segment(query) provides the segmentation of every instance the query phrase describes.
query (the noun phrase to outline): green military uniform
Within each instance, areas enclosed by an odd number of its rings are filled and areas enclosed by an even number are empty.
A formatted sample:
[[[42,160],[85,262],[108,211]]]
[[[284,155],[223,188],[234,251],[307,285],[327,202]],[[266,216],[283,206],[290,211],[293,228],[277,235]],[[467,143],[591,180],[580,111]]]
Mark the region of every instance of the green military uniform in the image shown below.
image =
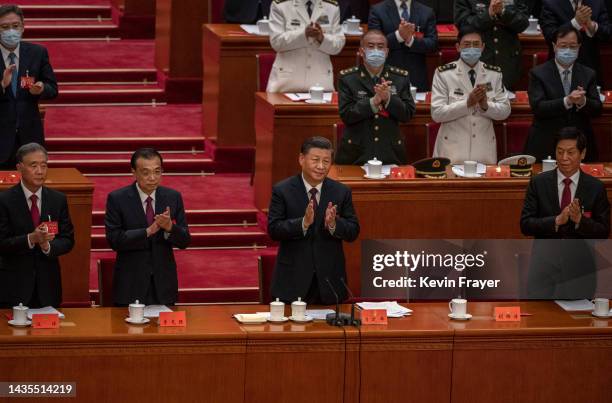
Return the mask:
[[[520,78],[521,68],[522,50],[518,34],[524,31],[529,26],[529,8],[525,0],[514,0],[514,4],[505,6],[502,14],[492,19],[489,13],[490,0],[456,0],[454,9],[455,23],[458,28],[468,25],[473,27],[481,32],[485,46],[481,60],[488,64],[498,66],[502,69],[504,87],[511,90]]]
[[[362,165],[371,159],[376,158],[386,164],[406,164],[407,160],[404,137],[400,132],[399,123],[409,121],[415,112],[415,104],[410,91],[410,81],[408,71],[386,65],[382,69],[379,77],[373,77],[363,65],[341,71],[338,86],[340,116],[345,125],[344,134],[336,156],[336,163]],[[391,96],[389,102],[383,110],[374,111],[370,99],[375,96],[374,87],[381,77],[391,82]]]

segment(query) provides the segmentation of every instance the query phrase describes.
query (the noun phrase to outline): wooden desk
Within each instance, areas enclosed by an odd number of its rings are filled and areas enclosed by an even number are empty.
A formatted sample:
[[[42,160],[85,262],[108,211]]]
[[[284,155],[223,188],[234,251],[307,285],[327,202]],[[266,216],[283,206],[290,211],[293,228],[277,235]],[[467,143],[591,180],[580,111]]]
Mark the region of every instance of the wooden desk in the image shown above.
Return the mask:
[[[361,253],[361,240],[378,239],[514,239],[523,238],[519,224],[528,179],[515,178],[503,179],[469,179],[457,178],[449,172],[449,179],[379,180],[375,181],[364,179],[362,168],[355,166],[333,166],[329,176],[344,183],[352,189],[353,202],[360,224],[361,229],[359,238],[354,243],[345,243],[346,266],[349,285],[354,292],[361,290],[360,275]],[[608,164],[607,171],[610,176],[602,178],[608,192],[608,198],[612,200],[612,165]]]
[[[203,28],[203,134],[208,138],[216,138],[218,146],[255,146],[254,115],[254,102],[253,95],[257,90],[256,54],[274,52],[270,45],[268,36],[259,36],[246,33],[236,24],[205,24]],[[360,36],[347,36],[345,46],[341,53],[331,57],[335,76],[341,70],[355,65]]]
[[[60,257],[62,277],[63,306],[90,306],[89,282],[92,211],[93,183],[86,178],[73,168],[49,168],[45,185],[66,194],[71,219],[74,226],[75,242],[73,250],[68,254]],[[0,192],[14,185],[0,184]]]
[[[413,316],[389,320],[389,325],[354,328],[337,328],[318,322],[301,325],[240,325],[229,315],[240,312],[266,311],[268,306],[201,306],[176,308],[187,312],[188,328],[161,328],[153,323],[138,327],[124,323],[127,308],[62,309],[66,317],[59,329],[12,328],[0,320],[0,381],[76,382],[78,401],[97,402],[124,401],[185,401],[237,403],[244,402],[438,402],[605,403],[609,401],[609,375],[612,370],[612,320],[596,319],[587,314],[564,312],[551,301],[513,303],[534,316],[523,317],[519,323],[497,323],[492,318],[493,308],[505,303],[469,302],[468,311],[475,316],[468,322],[449,321],[447,303],[409,303]]]
[[[298,172],[299,166],[297,162],[300,146],[306,138],[317,135],[333,139],[333,124],[340,122],[337,104],[311,105],[300,102],[294,102],[281,94],[255,93],[256,160],[255,185],[255,201],[258,208],[266,211],[268,207],[272,184]],[[429,102],[418,102],[416,113],[409,122],[400,126],[406,138],[406,145],[409,163],[428,156],[427,149],[427,133],[426,124],[432,122]],[[598,146],[600,158],[604,161],[612,161],[611,121],[612,117],[612,103],[605,102],[602,116],[591,120]],[[512,112],[507,122],[532,120],[531,108],[526,101],[512,103]],[[495,128],[498,139],[498,155],[504,155],[501,149],[503,128],[503,122],[495,122]]]

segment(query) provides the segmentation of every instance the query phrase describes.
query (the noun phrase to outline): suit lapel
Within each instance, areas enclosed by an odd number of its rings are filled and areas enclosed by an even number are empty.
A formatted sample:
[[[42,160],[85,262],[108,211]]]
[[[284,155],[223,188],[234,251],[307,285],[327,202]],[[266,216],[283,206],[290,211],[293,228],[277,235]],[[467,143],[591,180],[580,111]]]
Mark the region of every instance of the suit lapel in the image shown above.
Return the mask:
[[[554,59],[549,61],[548,60],[549,66],[549,73],[553,79],[556,94],[555,94],[554,98],[565,98],[565,90],[564,90],[562,78],[557,65]]]
[[[143,227],[148,227],[147,222],[142,201],[141,202],[140,196],[136,187],[136,182],[134,182],[131,188],[131,192],[129,193],[131,208],[139,221],[139,224]]]
[[[41,193],[41,213],[40,211],[41,222],[46,221],[57,221],[57,217],[53,217],[50,213],[51,209],[49,204],[50,204],[48,189],[43,186]]]
[[[29,71],[29,66],[28,62],[29,58],[29,48],[26,43],[21,42],[19,52],[19,62],[17,92],[19,95],[20,83],[20,78],[25,76],[27,71]]]
[[[301,174],[297,174],[294,178],[292,185],[295,189],[297,200],[298,198],[300,208],[305,211],[307,204],[308,206],[309,198],[307,194],[306,190]]]
[[[575,10],[574,10],[572,5],[571,0],[562,0],[560,1],[560,5],[565,15],[566,18],[567,16],[570,20],[574,18],[575,14]]]
[[[465,64],[460,59],[457,63],[457,67],[456,72],[458,80],[462,83],[463,87],[462,90],[466,96],[472,92],[473,88],[468,74],[469,68],[470,67]],[[480,61],[474,68],[475,71],[478,71],[481,64]]]
[[[554,214],[557,215],[561,212],[559,196],[559,189],[557,180],[558,178],[558,170],[554,169],[553,173],[549,178],[549,183],[547,187],[547,191],[549,199],[550,205],[554,207]]]
[[[580,199],[579,200],[582,205],[585,198],[584,196],[583,198],[583,194],[588,194],[588,190],[586,185],[585,184],[585,174],[584,176],[581,170],[580,172],[578,182],[574,198]]]
[[[392,23],[392,26],[396,27],[399,26],[401,19],[399,12],[399,11],[396,6],[395,0],[387,0],[386,7],[386,11],[389,19]]]
[[[572,90],[577,89],[578,86],[582,86],[585,91],[589,90],[585,87],[586,83],[582,82],[582,71],[581,66],[576,63],[575,63],[572,70],[571,88]]]
[[[166,195],[164,191],[159,187],[156,189],[156,193],[155,198],[156,196],[155,205],[155,215],[162,214],[168,205],[166,199]]]
[[[324,223],[327,206],[330,201],[330,194],[329,179],[325,178],[322,185],[321,190],[320,200],[319,202],[318,209],[315,216],[317,223],[321,225]]]
[[[297,12],[302,19],[307,25],[308,24],[312,21],[308,15],[306,8],[305,2],[304,2],[300,0],[294,0],[294,5]],[[313,1],[313,16],[314,14],[314,10],[316,7],[316,5]]]
[[[15,217],[22,217],[23,221],[22,223],[28,232],[32,232],[35,228],[33,223],[31,219],[31,213],[28,206],[23,190],[20,184],[13,187],[13,205],[15,208]]]

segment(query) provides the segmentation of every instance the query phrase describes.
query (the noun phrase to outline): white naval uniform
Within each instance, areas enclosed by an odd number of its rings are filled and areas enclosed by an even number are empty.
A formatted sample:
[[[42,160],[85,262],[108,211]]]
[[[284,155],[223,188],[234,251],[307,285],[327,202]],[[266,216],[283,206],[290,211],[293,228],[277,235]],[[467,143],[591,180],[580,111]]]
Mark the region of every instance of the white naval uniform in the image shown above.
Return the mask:
[[[270,15],[270,40],[272,48],[277,52],[274,64],[268,80],[267,92],[307,92],[309,88],[318,84],[328,91],[332,91],[334,87],[334,77],[330,55],[338,54],[342,49],[345,43],[345,39],[340,22],[340,12],[336,0],[313,0],[312,15],[309,19],[306,7],[306,0],[274,0],[271,6]],[[324,33],[324,40],[319,44],[314,38],[306,38],[305,29],[312,22],[318,22]]]
[[[476,73],[476,84],[487,84],[488,110],[484,111],[477,105],[468,108],[467,103],[469,95],[473,90],[469,75],[470,67],[460,59],[458,61],[439,67],[435,73],[432,86],[431,109],[432,118],[436,122],[441,123],[434,149],[433,156],[449,158],[453,164],[462,163],[467,160],[471,160],[489,164],[497,163],[496,139],[494,129],[493,120],[505,120],[510,114],[511,108],[507,93],[502,82],[502,75],[498,68],[486,65],[481,62],[474,66]]]

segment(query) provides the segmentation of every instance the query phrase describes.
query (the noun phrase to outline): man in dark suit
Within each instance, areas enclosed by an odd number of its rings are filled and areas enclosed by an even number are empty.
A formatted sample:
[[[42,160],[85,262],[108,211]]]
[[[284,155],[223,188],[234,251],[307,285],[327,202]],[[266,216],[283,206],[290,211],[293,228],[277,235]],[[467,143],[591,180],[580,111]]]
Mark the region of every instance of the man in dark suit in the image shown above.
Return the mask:
[[[21,41],[21,37],[24,27],[24,18],[21,9],[14,5],[0,6],[0,48],[1,54],[0,69],[3,73],[0,91],[0,168],[11,169],[15,168],[15,152],[21,145],[33,142],[40,144],[44,144],[43,126],[38,107],[39,99],[51,99],[57,97],[57,84],[46,49],[39,45]]]
[[[270,7],[272,0],[225,0],[223,13],[224,19],[227,23],[254,24],[265,16],[269,18]]]
[[[409,121],[415,112],[415,103],[411,95],[409,75],[407,71],[385,64],[385,58],[389,51],[385,34],[376,30],[370,30],[362,38],[359,53],[363,61],[361,66],[341,71],[338,85],[339,95],[339,114],[346,127],[336,159],[336,163],[362,165],[371,159],[376,158],[386,164],[407,164],[405,140],[400,131],[399,123]]]
[[[21,177],[21,182],[0,194],[0,306],[9,307],[22,303],[31,308],[39,308],[45,306],[59,306],[62,301],[62,291],[60,267],[58,257],[71,251],[74,245],[74,233],[68,209],[66,195],[43,186],[47,176],[47,151],[38,143],[30,143],[20,147],[16,153],[17,169]]]
[[[184,250],[189,244],[191,240],[187,225],[181,193],[166,187],[160,186],[163,160],[161,155],[155,149],[143,148],[136,151],[131,158],[132,173],[135,179],[133,184],[111,192],[107,198],[105,222],[107,240],[117,255],[113,279],[113,297],[116,305],[123,306],[138,300],[148,305],[155,304],[174,304],[178,297],[178,286],[176,264],[173,252],[173,246]]]
[[[387,37],[389,49],[388,64],[408,71],[410,75],[412,84],[421,92],[429,90],[429,86],[426,62],[426,54],[436,51],[438,39],[436,25],[436,20],[433,10],[415,0],[385,0],[371,8],[368,24],[368,29],[382,31]]]
[[[545,38],[549,45],[549,52],[551,59],[553,55],[553,49],[552,45],[556,38],[556,31],[561,28],[573,27],[578,30],[581,37],[582,45],[578,57],[578,62],[591,68],[597,72],[598,82],[602,83],[599,52],[599,47],[601,43],[609,40],[612,29],[604,0],[542,0],[542,9],[539,23]]]
[[[454,21],[453,12],[453,7],[454,1],[448,0],[417,0],[421,3],[433,9],[435,14],[437,23],[440,24],[452,24]]]
[[[522,50],[518,34],[524,31],[529,25],[528,7],[525,0],[516,0],[510,5],[505,5],[503,0],[485,0],[476,2],[472,0],[455,0],[455,23],[459,30],[466,26],[470,26],[480,31],[485,46],[481,59],[485,63],[502,68],[504,86],[508,89],[512,89],[521,76]]]
[[[268,232],[271,238],[280,243],[271,289],[272,297],[289,303],[300,297],[310,304],[331,304],[337,302],[332,289],[339,295],[340,301],[345,300],[347,293],[342,281],[346,282],[345,261],[342,245],[343,241],[351,242],[358,238],[360,227],[353,207],[351,192],[348,187],[327,177],[333,158],[332,146],[329,140],[321,137],[313,137],[303,143],[299,157],[299,162],[302,168],[302,173],[286,179],[274,185],[268,215]]]
[[[549,156],[554,156],[555,152],[554,134],[564,127],[570,126],[577,127],[587,136],[587,148],[586,161],[597,161],[597,150],[591,125],[591,118],[599,115],[603,107],[597,90],[596,73],[590,68],[575,62],[580,46],[581,35],[572,26],[560,28],[555,39],[555,58],[533,68],[530,73],[529,90],[529,100],[534,116],[525,147],[525,153],[535,156],[539,160],[545,159]]]
[[[521,230],[524,235],[537,237],[533,245],[528,284],[528,295],[533,298],[544,299],[554,298],[569,299],[591,298],[595,289],[596,275],[596,267],[591,244],[583,240],[608,238],[610,231],[610,206],[605,187],[600,180],[581,171],[580,164],[586,154],[587,143],[586,138],[578,129],[570,127],[561,129],[557,138],[556,151],[557,169],[542,173],[532,178],[528,187],[521,216]],[[566,239],[562,244],[549,240],[551,239]]]

